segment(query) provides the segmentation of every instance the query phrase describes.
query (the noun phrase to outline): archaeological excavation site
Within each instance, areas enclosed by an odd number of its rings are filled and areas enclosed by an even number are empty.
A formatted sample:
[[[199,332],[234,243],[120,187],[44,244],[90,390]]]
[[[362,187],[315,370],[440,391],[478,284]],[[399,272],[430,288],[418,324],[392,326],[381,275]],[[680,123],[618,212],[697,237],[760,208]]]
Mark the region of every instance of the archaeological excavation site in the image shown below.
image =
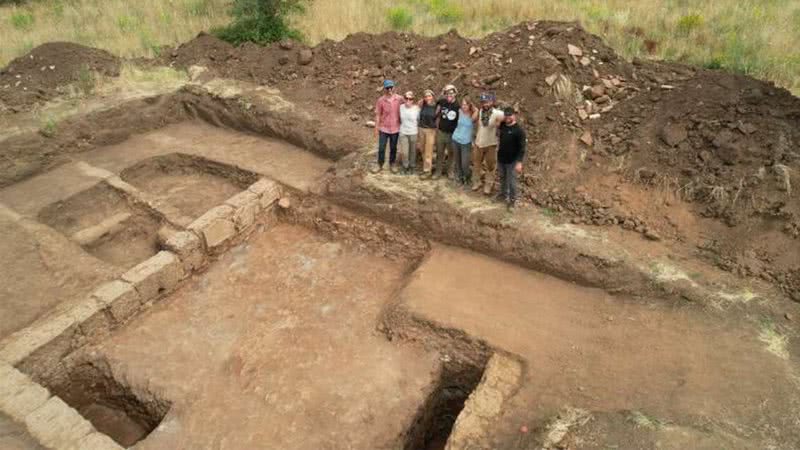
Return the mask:
[[[800,99],[770,83],[735,74],[666,62],[624,59],[576,23],[525,22],[478,40],[451,33],[432,38],[403,33],[359,34],[311,48],[295,42],[235,47],[204,34],[151,60],[123,60],[101,50],[61,42],[41,45],[0,71],[0,449],[112,450],[117,449],[301,450],[800,449],[800,159]],[[529,138],[519,205],[515,210],[446,180],[368,170],[377,157],[373,130],[367,127],[383,78],[395,79],[401,90],[439,89],[450,82],[471,97],[489,89],[517,111]]]

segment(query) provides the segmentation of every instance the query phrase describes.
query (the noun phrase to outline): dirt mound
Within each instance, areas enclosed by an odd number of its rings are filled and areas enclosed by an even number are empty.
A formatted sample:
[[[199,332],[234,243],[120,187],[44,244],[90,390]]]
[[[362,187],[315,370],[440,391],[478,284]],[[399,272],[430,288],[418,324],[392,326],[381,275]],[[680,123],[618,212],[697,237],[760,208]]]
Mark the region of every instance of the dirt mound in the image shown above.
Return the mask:
[[[65,42],[53,42],[38,46],[28,53],[13,60],[0,71],[0,110],[20,111],[30,109],[35,103],[48,100],[59,94],[58,88],[76,82],[92,83],[94,73],[110,76],[118,76],[120,69],[120,59],[103,50],[86,47],[78,44]]]

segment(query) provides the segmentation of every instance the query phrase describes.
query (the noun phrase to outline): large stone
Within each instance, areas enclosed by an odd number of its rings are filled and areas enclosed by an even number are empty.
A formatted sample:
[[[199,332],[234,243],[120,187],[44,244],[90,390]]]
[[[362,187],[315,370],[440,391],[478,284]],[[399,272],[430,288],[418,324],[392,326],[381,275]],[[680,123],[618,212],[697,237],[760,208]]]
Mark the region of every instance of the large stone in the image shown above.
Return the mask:
[[[57,397],[52,397],[39,408],[29,414],[25,419],[25,424],[28,432],[42,444],[49,448],[68,448],[75,445],[86,436],[95,431],[92,425],[77,412]]]
[[[261,179],[247,188],[248,190],[259,195],[262,210],[263,209],[267,209],[281,197],[281,188],[279,184],[272,180],[264,178]]]
[[[233,220],[234,210],[231,206],[225,205],[221,205],[208,211],[202,216],[189,225],[189,229],[194,231],[203,237],[207,249],[214,250],[224,245],[225,243],[236,235],[236,228]]]
[[[688,135],[687,131],[684,126],[674,123],[670,123],[663,127],[659,135],[663,142],[672,147],[676,146],[687,139]]]
[[[181,262],[175,254],[167,251],[162,251],[123,274],[122,279],[127,282],[132,284],[138,293],[142,303],[152,300],[161,294],[172,290],[178,283],[183,278],[184,274]]]
[[[77,318],[70,314],[66,313],[62,313],[36,322],[32,325],[22,330],[17,331],[2,342],[0,352],[0,361],[13,365],[17,364],[45,345],[54,340],[64,333],[75,327],[76,323],[79,323],[89,317]]]
[[[123,323],[137,312],[141,306],[142,300],[135,287],[129,282],[118,280],[114,280],[103,285],[92,294],[101,304],[108,308],[112,318],[117,323]]]
[[[243,231],[254,224],[257,214],[261,211],[260,195],[249,190],[245,190],[228,199],[225,203],[234,209],[233,220],[238,232]]]
[[[306,65],[310,64],[313,58],[313,54],[312,50],[308,49],[301,49],[298,53],[298,64],[302,65]]]
[[[2,377],[2,388],[0,388],[0,410],[17,421],[22,422],[26,416],[44,404],[51,396],[48,390],[33,381],[26,375],[15,369],[11,368],[10,370],[6,369],[0,373]]]
[[[196,234],[188,231],[182,231],[172,234],[164,243],[164,248],[176,254],[180,258],[185,273],[188,274],[195,270],[199,269],[203,264],[205,260],[205,254],[201,240]]]

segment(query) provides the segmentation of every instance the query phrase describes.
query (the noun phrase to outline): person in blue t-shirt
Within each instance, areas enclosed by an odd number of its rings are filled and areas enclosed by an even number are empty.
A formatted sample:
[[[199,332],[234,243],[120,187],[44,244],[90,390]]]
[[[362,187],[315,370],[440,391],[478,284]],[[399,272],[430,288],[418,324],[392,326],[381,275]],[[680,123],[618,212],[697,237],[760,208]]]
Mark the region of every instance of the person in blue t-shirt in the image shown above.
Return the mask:
[[[464,97],[461,102],[456,129],[453,133],[452,137],[455,153],[453,161],[454,165],[454,176],[456,181],[467,186],[471,181],[471,154],[474,132],[475,121],[477,118],[477,109],[473,102],[467,97]]]

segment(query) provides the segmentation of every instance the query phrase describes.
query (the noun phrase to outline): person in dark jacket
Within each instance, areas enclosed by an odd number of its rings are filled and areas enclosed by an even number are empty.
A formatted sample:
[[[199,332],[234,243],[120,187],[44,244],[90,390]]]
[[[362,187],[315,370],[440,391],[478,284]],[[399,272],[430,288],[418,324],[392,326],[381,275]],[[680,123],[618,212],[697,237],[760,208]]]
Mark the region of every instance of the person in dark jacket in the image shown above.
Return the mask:
[[[514,209],[517,198],[516,178],[522,171],[524,158],[526,150],[526,136],[524,131],[518,123],[514,109],[507,106],[504,110],[504,121],[498,128],[498,171],[501,190],[498,196],[498,200],[504,200],[507,204],[509,209]]]

